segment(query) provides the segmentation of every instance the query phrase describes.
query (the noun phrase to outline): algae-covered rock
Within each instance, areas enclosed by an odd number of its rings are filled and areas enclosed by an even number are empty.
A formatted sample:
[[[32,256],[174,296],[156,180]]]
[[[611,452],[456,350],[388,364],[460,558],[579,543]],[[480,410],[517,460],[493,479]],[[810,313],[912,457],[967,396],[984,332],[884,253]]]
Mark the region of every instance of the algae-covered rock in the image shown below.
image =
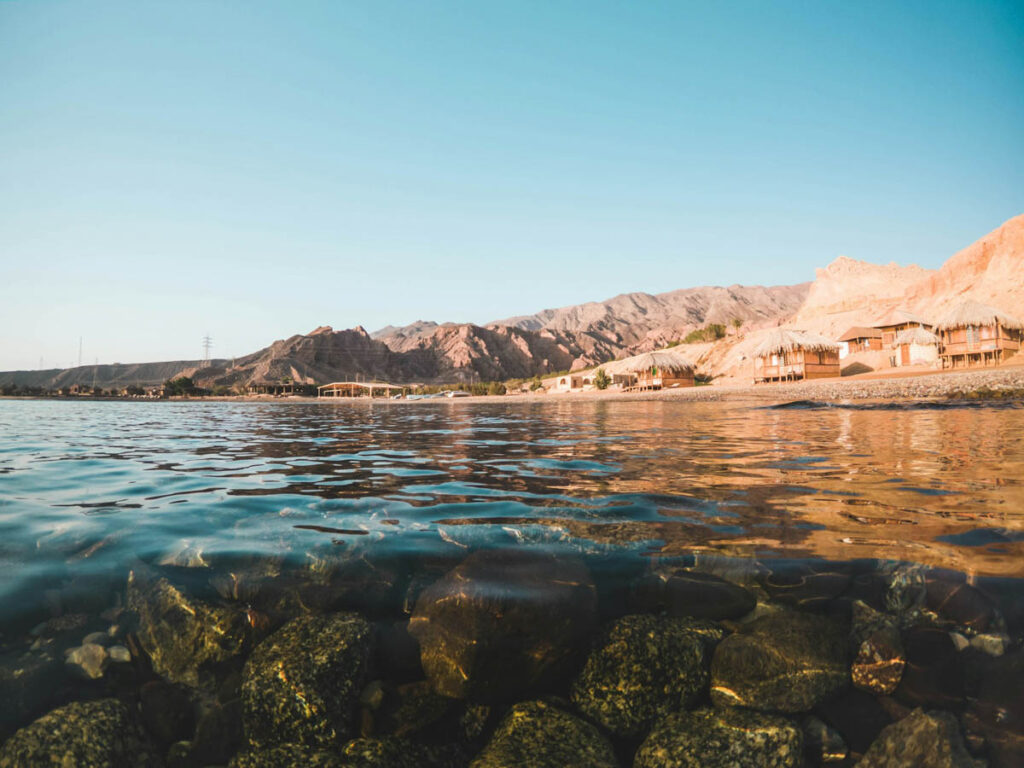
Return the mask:
[[[767,571],[760,579],[761,585],[775,602],[803,608],[817,608],[833,600],[847,589],[851,581],[850,569],[848,565],[825,561],[786,561],[762,562]]]
[[[949,633],[939,628],[922,626],[913,628],[904,633],[903,640],[906,656],[906,665],[894,696],[911,707],[959,707],[964,698],[965,682],[964,657],[958,650]]]
[[[516,550],[476,552],[419,595],[408,631],[420,640],[422,668],[438,692],[454,698],[502,699],[517,696],[563,672],[577,647],[591,635],[595,619],[596,595],[590,575],[579,560]]]
[[[214,605],[187,595],[164,578],[151,581],[133,572],[129,576],[127,596],[128,607],[139,616],[138,639],[156,671],[170,681],[196,687],[211,686],[225,667],[238,663],[247,648],[250,628],[243,610]]]
[[[343,613],[324,616],[304,616],[291,620],[257,647],[245,665],[242,687],[242,707],[245,732],[250,743],[255,746],[289,743],[317,746],[340,745],[355,735],[353,721],[363,683],[371,647],[372,627],[356,614]]]
[[[851,640],[854,656],[851,668],[851,676],[853,685],[873,693],[887,695],[895,691],[902,677],[906,662],[905,654],[898,626],[895,618],[875,610],[861,601],[854,601],[852,608],[852,621]]]
[[[498,726],[487,745],[471,764],[470,768],[563,768],[570,766],[593,768],[614,768],[618,765],[611,745],[596,727],[546,702],[535,701],[518,704],[512,707]]]
[[[976,768],[976,764],[966,750],[955,718],[947,712],[926,712],[917,708],[907,717],[885,728],[858,764],[856,768],[903,768],[907,766],[918,768]]]
[[[285,744],[238,753],[229,763],[229,768],[291,768],[298,766],[313,768],[347,768],[350,764],[344,761],[337,751],[331,751],[294,744]]]
[[[665,618],[648,615],[632,615],[618,620],[607,630],[572,686],[571,697],[577,709],[617,736],[637,736],[645,733],[656,720],[665,715],[691,705],[706,686],[708,679],[705,640],[687,619]]]
[[[86,702],[76,702],[57,708],[16,732],[0,750],[0,768],[39,768],[45,766],[65,768],[72,766],[108,766],[112,767],[146,765],[147,753],[126,707],[114,698]]]
[[[634,768],[798,768],[802,763],[802,737],[800,729],[793,723],[782,717],[730,708],[722,710],[706,709],[669,715],[657,724],[639,748],[634,761]]]
[[[754,709],[792,713],[807,711],[841,690],[850,681],[847,663],[847,630],[840,623],[826,617],[807,613],[784,612],[765,616],[744,627],[743,631],[725,638],[717,647],[711,665],[711,699],[718,706],[740,706]]]
[[[848,749],[842,735],[815,716],[811,715],[803,718],[801,722],[805,753],[812,765],[844,762],[848,755]]]

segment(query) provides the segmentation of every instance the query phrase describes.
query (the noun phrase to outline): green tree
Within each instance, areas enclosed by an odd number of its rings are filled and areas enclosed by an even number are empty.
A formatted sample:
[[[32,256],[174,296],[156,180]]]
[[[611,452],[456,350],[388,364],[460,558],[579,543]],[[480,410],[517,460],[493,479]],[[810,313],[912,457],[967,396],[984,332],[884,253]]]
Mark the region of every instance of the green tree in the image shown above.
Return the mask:
[[[596,371],[594,378],[594,384],[598,390],[606,390],[611,383],[611,379],[602,367]]]
[[[491,382],[487,388],[487,395],[506,395],[506,388],[504,384],[500,382]]]
[[[531,391],[536,391],[544,387],[539,376],[535,376],[531,382],[529,387]]]
[[[734,329],[737,333],[742,326],[744,321],[738,317],[734,317],[731,322]]]

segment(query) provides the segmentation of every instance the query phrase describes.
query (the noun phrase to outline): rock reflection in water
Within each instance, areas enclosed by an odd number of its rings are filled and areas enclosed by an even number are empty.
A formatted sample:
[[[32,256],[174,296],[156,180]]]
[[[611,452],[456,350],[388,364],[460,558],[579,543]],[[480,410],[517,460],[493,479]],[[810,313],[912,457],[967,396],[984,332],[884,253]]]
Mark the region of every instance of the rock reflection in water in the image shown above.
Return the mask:
[[[11,437],[0,457],[6,492],[0,505],[0,766],[63,761],[191,765],[561,766],[576,759],[595,765],[971,765],[980,757],[997,767],[1024,764],[1022,548],[1024,544],[1024,411],[1017,409],[766,409],[738,404],[629,403],[497,405],[331,404],[327,405],[3,403],[0,416]]]

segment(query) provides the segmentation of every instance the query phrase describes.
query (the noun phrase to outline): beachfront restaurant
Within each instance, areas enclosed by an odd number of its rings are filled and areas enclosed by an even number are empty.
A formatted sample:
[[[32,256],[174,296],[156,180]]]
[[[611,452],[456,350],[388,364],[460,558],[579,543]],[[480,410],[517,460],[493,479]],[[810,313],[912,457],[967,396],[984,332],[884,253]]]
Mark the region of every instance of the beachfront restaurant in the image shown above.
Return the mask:
[[[892,344],[892,348],[895,352],[892,359],[894,367],[901,367],[915,365],[932,365],[937,363],[939,338],[935,333],[922,327],[914,327],[900,331]]]
[[[943,369],[953,369],[997,365],[1007,360],[1019,352],[1024,334],[1024,322],[995,308],[976,301],[966,300],[952,308],[935,326],[939,336],[939,355]]]
[[[849,354],[868,351],[879,350],[883,348],[881,331],[874,328],[855,326],[845,332],[839,339],[840,344],[846,344]]]
[[[611,379],[613,383],[628,391],[653,391],[672,388],[695,386],[695,366],[682,354],[673,350],[659,350],[638,355],[609,363],[603,366],[605,372]]]
[[[840,376],[839,344],[818,335],[798,330],[776,328],[772,331],[754,351],[754,383],[794,381]]]

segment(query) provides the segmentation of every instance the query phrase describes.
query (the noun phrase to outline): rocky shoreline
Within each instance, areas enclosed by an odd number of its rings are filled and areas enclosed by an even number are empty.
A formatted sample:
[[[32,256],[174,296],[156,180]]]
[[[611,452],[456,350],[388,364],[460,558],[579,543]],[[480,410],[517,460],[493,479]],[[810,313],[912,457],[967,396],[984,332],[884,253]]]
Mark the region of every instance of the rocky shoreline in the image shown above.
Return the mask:
[[[629,577],[610,581],[590,572],[582,559],[521,549],[480,550],[457,562],[435,563],[403,575],[383,564],[342,558],[296,569],[274,560],[244,559],[227,568],[138,566],[89,610],[62,613],[22,632],[4,632],[0,682],[0,768],[47,765],[276,767],[285,765],[465,768],[587,766],[648,768],[682,766],[929,766],[1010,768],[1024,762],[1024,606],[1019,590],[997,593],[968,584],[962,574],[891,563],[660,561]]]

